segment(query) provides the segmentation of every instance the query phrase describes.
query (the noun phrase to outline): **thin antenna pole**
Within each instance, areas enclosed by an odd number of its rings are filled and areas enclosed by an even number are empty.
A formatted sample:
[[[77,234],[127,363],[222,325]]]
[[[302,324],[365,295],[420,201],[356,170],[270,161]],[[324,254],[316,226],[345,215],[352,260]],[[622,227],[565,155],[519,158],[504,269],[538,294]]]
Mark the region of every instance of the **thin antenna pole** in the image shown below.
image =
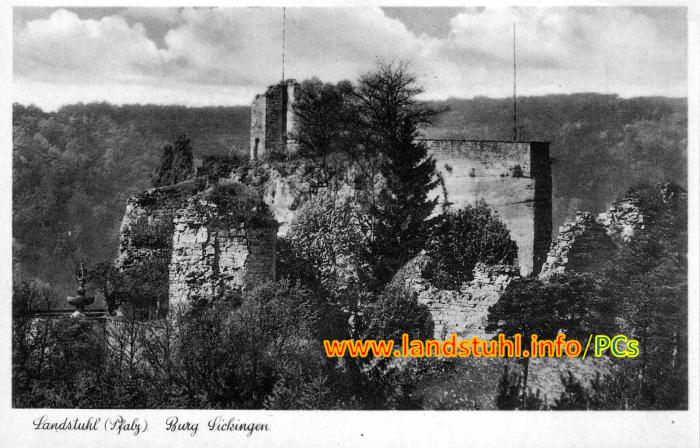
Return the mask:
[[[283,23],[282,50],[282,81],[284,84],[285,78],[285,51],[286,29],[286,7],[283,7]]]
[[[517,87],[516,64],[516,25],[513,21],[513,142],[517,141],[517,100],[516,102],[517,94]]]

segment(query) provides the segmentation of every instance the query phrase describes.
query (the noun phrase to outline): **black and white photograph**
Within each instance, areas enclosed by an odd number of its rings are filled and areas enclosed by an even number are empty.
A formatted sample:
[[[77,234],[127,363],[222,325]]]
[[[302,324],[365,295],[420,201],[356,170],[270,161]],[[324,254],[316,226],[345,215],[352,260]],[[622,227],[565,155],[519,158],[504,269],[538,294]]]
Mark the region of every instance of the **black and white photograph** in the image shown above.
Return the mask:
[[[9,4],[4,22],[3,143],[6,155],[2,182],[4,230],[3,415],[10,423],[0,446],[189,446],[512,446],[697,446],[698,438],[698,35],[697,8],[689,3],[579,5],[331,3],[327,5],[279,2],[272,4],[181,5]],[[312,429],[313,439],[293,433],[296,424]]]

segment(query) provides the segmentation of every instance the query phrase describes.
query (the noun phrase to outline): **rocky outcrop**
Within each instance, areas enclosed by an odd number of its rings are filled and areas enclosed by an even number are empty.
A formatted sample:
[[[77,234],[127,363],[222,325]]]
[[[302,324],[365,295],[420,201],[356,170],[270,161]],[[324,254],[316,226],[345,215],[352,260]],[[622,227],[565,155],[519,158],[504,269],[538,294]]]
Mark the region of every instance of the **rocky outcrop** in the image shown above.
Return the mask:
[[[518,267],[501,265],[490,266],[479,262],[474,269],[472,280],[463,284],[459,290],[441,290],[434,287],[427,280],[422,277],[422,272],[428,260],[426,254],[420,254],[400,270],[392,280],[392,284],[400,284],[417,294],[419,302],[427,306],[430,311],[434,326],[434,337],[439,338],[448,337],[451,333],[455,333],[462,337],[478,336],[483,338],[491,336],[485,329],[489,307],[495,304],[508,285],[514,278],[519,277]]]
[[[320,183],[319,179],[323,178],[317,165],[301,160],[296,160],[288,162],[265,162],[239,172],[234,171],[231,176],[232,180],[246,184],[261,192],[263,201],[269,209],[272,216],[278,223],[278,236],[283,237],[288,233],[291,224],[299,211],[316,196],[320,196],[332,193],[340,205],[349,198],[354,198],[357,193],[353,180],[358,175],[355,169],[349,167],[339,179],[334,180],[331,186]]]

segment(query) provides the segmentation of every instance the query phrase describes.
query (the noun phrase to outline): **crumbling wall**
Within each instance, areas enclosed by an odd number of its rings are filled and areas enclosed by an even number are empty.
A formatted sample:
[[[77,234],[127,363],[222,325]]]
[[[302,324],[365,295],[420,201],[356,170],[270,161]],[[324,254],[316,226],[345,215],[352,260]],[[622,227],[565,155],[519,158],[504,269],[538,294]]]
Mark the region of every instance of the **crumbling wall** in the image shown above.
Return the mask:
[[[552,204],[551,173],[548,143],[450,140],[425,140],[429,153],[436,161],[436,168],[441,173],[449,202],[457,209],[482,199],[496,212],[509,230],[518,247],[518,263],[521,275],[528,275],[533,272],[538,272],[545,259],[551,239],[551,210]]]
[[[211,205],[194,199],[184,208],[178,211],[174,218],[174,231],[172,239],[172,255],[169,271],[169,302],[170,306],[186,303],[200,299],[208,300],[233,291],[240,291],[246,286],[275,278],[275,260],[276,226],[259,227],[223,220],[216,222],[216,211]],[[214,213],[214,219],[211,214],[201,211],[203,207]]]
[[[170,258],[171,240],[173,228],[173,218],[177,210],[185,205],[189,196],[196,193],[202,186],[199,180],[190,180],[175,186],[153,188],[127,198],[125,211],[120,228],[119,241],[119,253],[115,263],[118,268],[126,269],[145,258],[162,257]]]
[[[606,212],[599,214],[596,220],[601,226],[605,228],[608,235],[616,241],[625,242],[629,242],[637,231],[644,228],[644,216],[636,203],[628,199],[624,199],[613,204]]]
[[[163,266],[162,283],[169,289],[163,293],[163,303],[158,304],[158,310],[168,310],[170,306],[196,299],[211,299],[221,294],[275,278],[276,223],[272,219],[258,220],[240,220],[235,216],[220,214],[217,206],[202,199],[204,181],[196,179],[173,186],[153,189],[128,198],[120,233],[120,251],[115,263],[116,267],[125,272],[154,261]],[[262,214],[260,210],[251,213]]]
[[[557,238],[553,241],[549,252],[540,274],[540,279],[545,279],[553,274],[569,270],[576,272],[596,272],[615,252],[617,248],[609,234],[608,229],[596,221],[590,213],[584,212],[577,212],[576,217],[571,221],[560,226]]]
[[[594,218],[590,212],[576,212],[575,218],[560,227],[557,237],[552,243],[545,262],[539,275],[541,279],[545,279],[554,273],[569,270],[576,272],[595,272],[603,266],[615,253],[620,245],[630,241],[637,232],[645,228],[645,216],[639,206],[638,201],[632,198],[623,198],[615,203],[605,212]]]
[[[445,338],[454,332],[462,337],[470,337],[477,336],[483,338],[493,335],[486,332],[486,322],[488,314],[488,308],[496,303],[511,281],[518,276],[518,269],[512,266],[499,265],[489,266],[479,262],[474,269],[472,280],[463,284],[459,290],[441,290],[434,287],[421,275],[428,259],[423,252],[401,269],[391,281],[395,284],[401,284],[409,290],[416,293],[419,303],[426,305],[430,311],[434,326],[434,338]]]

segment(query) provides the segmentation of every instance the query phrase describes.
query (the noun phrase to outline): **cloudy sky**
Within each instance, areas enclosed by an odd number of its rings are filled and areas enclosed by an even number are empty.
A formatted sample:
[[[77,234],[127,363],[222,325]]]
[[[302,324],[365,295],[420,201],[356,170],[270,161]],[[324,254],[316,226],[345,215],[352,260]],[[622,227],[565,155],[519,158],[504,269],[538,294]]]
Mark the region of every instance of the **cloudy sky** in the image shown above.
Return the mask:
[[[424,98],[472,97],[479,95],[502,97],[512,94],[512,27],[517,26],[518,93],[524,95],[582,92],[615,93],[625,97],[644,95],[687,96],[687,29],[685,8],[430,8],[286,8],[286,76],[301,79],[316,76],[325,81],[353,80],[383,60],[407,60],[425,88]],[[26,104],[33,103],[51,111],[67,103],[97,101],[117,103],[183,104],[192,106],[249,104],[254,95],[281,78],[282,8],[181,9],[177,8],[30,8],[13,8],[14,39],[13,46],[14,101]]]

